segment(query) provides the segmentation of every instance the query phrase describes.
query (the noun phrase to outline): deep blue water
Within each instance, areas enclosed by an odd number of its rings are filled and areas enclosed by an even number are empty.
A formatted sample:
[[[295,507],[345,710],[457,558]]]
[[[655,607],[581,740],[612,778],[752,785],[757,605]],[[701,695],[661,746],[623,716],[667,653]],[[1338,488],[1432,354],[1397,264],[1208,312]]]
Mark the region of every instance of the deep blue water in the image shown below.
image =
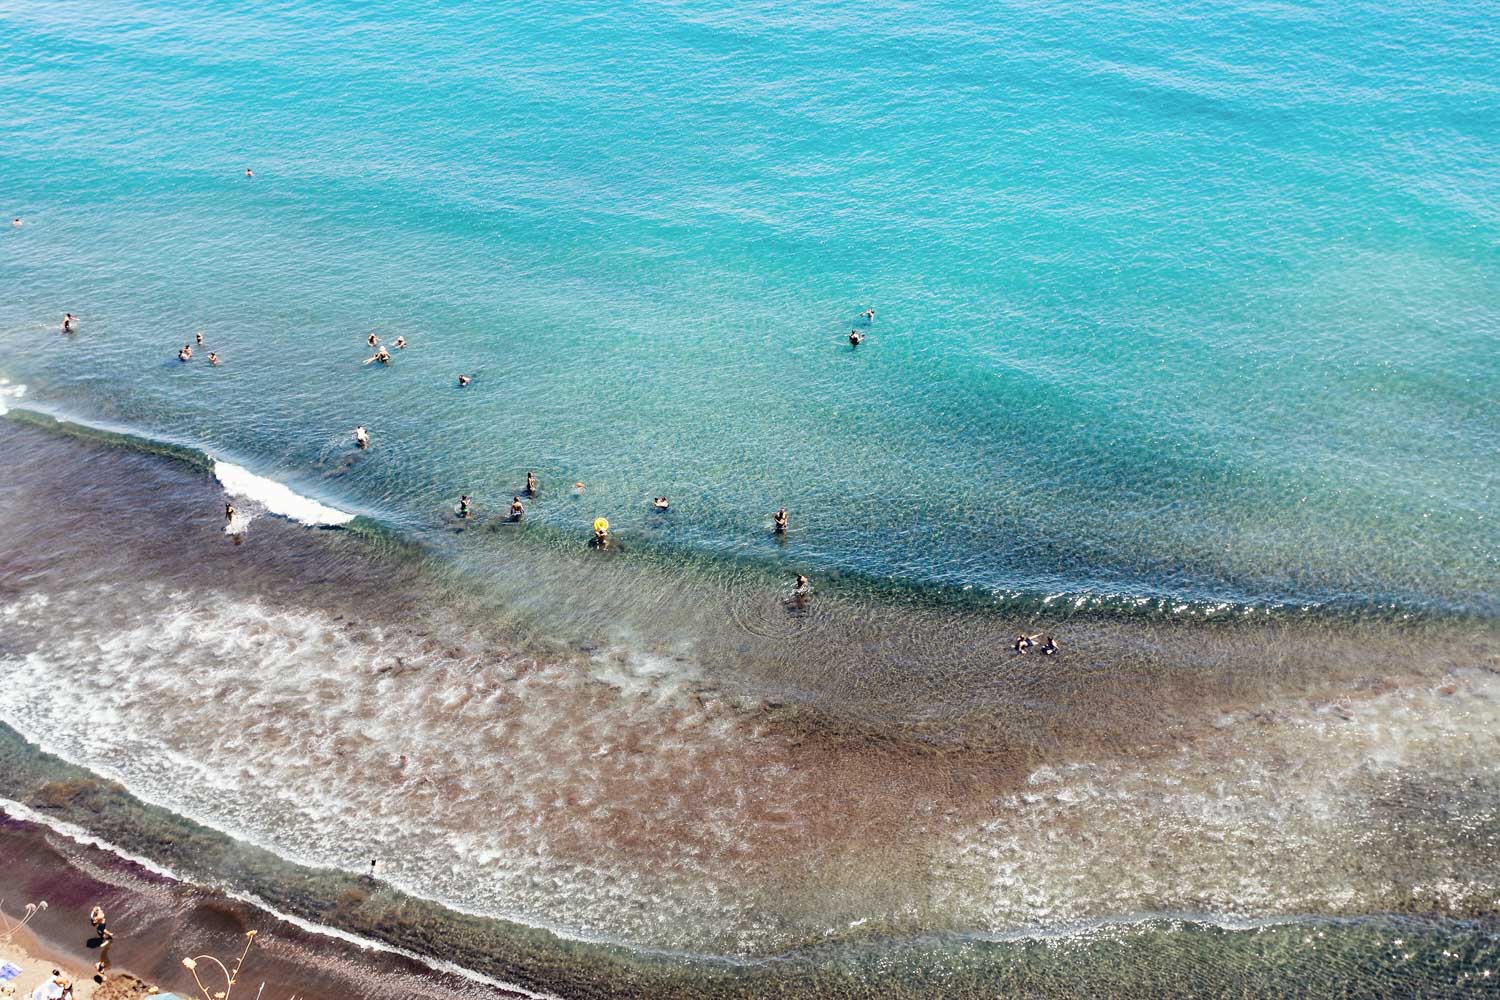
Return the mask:
[[[532,5],[0,2],[0,213],[25,225],[0,234],[0,371],[55,408],[198,444],[328,502],[421,530],[466,492],[498,511],[533,468],[545,485],[530,518],[585,536],[592,517],[675,545],[910,581],[1027,592],[1286,602],[1327,600],[1493,611],[1500,420],[1500,35],[1486,6],[1458,3],[929,3]],[[389,368],[362,365],[368,331],[411,341]],[[198,330],[225,362],[178,365],[173,353]],[[768,512],[785,504],[795,529],[784,549],[769,541]],[[866,306],[879,311],[857,351],[844,339]],[[354,424],[370,427],[376,447],[348,464]],[[676,508],[663,527],[646,508],[662,492]],[[65,309],[82,318],[75,338],[56,334]]]

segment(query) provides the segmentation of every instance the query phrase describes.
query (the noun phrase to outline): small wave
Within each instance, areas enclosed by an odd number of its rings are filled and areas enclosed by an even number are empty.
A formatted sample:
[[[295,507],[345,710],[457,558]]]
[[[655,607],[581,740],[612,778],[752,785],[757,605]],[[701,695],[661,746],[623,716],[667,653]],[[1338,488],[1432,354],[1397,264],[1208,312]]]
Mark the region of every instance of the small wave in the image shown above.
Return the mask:
[[[356,516],[299,495],[281,483],[255,475],[239,466],[216,459],[213,465],[214,476],[229,495],[254,501],[270,512],[308,526],[337,526],[349,523]]]
[[[0,417],[9,412],[9,404],[23,398],[27,388],[24,384],[12,384],[6,379],[0,379]]]

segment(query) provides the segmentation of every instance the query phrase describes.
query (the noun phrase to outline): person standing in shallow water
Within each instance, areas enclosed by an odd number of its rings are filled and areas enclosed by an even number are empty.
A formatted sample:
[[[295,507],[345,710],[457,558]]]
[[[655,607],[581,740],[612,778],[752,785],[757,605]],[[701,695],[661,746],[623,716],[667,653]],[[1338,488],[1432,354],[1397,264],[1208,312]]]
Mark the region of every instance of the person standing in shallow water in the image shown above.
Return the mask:
[[[65,313],[65,317],[62,324],[62,333],[67,334],[71,334],[75,332],[76,328],[76,320],[72,313]]]
[[[530,496],[534,496],[538,488],[538,483],[537,479],[532,471],[528,471],[526,478],[525,492]]]
[[[467,495],[462,495],[459,502],[458,515],[460,518],[467,519],[470,515],[470,497]]]
[[[773,532],[777,535],[786,535],[788,528],[788,515],[786,509],[783,507],[777,510],[773,515]]]
[[[367,431],[361,424],[355,428],[354,435],[356,446],[361,449],[368,449],[370,439]]]

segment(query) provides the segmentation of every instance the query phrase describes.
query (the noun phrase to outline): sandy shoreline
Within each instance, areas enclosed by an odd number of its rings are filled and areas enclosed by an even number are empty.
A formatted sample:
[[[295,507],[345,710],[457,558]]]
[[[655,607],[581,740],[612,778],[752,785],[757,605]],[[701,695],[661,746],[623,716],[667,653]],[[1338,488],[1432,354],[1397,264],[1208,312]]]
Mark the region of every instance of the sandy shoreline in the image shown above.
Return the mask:
[[[298,997],[302,1000],[339,997],[489,1000],[524,996],[430,969],[420,963],[389,952],[364,949],[338,938],[312,933],[216,891],[174,881],[99,848],[79,844],[37,825],[5,817],[0,818],[0,891],[6,915],[15,921],[27,903],[45,899],[49,906],[15,936],[15,946],[0,944],[0,961],[13,961],[27,969],[17,993],[24,997],[54,966],[71,975],[80,1000],[93,995],[92,971],[99,952],[89,946],[88,909],[97,902],[105,908],[114,937],[108,975],[133,974],[167,991],[194,996],[192,978],[180,963],[183,956],[211,954],[230,964],[243,946],[246,930],[259,931],[240,980],[253,991],[265,983],[264,998]]]

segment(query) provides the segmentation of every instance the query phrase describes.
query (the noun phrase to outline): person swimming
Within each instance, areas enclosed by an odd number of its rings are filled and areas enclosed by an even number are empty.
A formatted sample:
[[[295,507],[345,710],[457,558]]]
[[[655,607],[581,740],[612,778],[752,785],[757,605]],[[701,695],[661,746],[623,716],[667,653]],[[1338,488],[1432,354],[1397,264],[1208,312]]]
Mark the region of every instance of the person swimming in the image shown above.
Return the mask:
[[[799,599],[804,599],[810,595],[811,589],[810,581],[807,576],[799,574],[797,577],[793,592],[793,596]]]
[[[509,511],[510,521],[520,521],[524,515],[524,506],[519,496],[515,496],[510,506]]]
[[[869,308],[860,315],[868,322],[873,322],[876,315],[874,308]]]
[[[471,506],[470,497],[467,495],[461,495],[458,507],[458,517],[465,519],[470,518]]]
[[[178,360],[181,362],[185,362],[191,359],[192,355],[192,346],[185,343],[178,353]]]
[[[1031,648],[1033,644],[1032,638],[1024,634],[1017,634],[1012,647],[1014,652],[1023,654],[1028,652]]]
[[[529,495],[534,496],[538,488],[538,483],[537,479],[532,471],[528,471],[526,478],[525,492]]]
[[[247,178],[253,178],[253,170],[247,167],[245,170],[244,175]]]
[[[466,387],[472,382],[472,378],[465,374],[460,374],[457,379],[459,387]]]
[[[367,365],[374,362],[378,362],[384,365],[389,365],[391,358],[390,353],[382,346],[377,348],[375,353],[363,363]]]
[[[783,507],[777,510],[773,515],[773,530],[775,534],[780,535],[786,534],[788,527],[788,517],[786,509]]]
[[[669,503],[667,497],[664,496],[660,496],[653,499],[653,509],[660,511],[665,511],[669,509]]]
[[[70,313],[65,313],[65,317],[62,326],[62,333],[67,334],[74,333],[76,328],[76,318]]]
[[[378,336],[372,332],[367,337],[367,346],[374,347],[380,343]]]
[[[370,440],[368,433],[361,424],[354,429],[354,437],[357,448],[364,449],[368,448]]]
[[[406,339],[402,336],[398,336],[394,342],[394,346],[398,349],[405,349],[407,345]]]
[[[856,330],[851,330],[848,338],[851,346],[857,347],[864,341],[865,335]]]
[[[21,218],[17,217],[12,219],[12,228],[20,228],[23,226],[23,222]]]
[[[197,346],[203,346],[203,336],[201,332],[197,332],[195,336]]]
[[[207,359],[211,366],[218,366],[220,360],[218,356],[215,352],[210,352]]]

